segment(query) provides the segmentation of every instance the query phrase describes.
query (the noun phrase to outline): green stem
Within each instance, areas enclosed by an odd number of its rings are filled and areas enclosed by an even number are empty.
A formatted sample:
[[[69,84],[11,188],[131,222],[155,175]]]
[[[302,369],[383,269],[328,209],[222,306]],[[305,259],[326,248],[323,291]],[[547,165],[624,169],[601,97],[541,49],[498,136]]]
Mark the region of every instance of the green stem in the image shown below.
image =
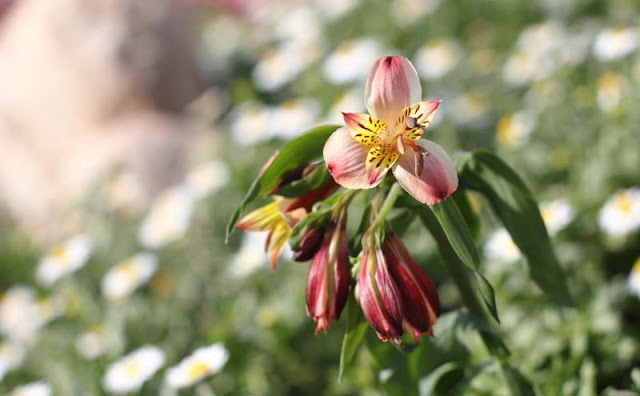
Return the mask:
[[[388,193],[386,198],[379,211],[376,217],[374,222],[371,227],[372,230],[377,229],[383,226],[385,220],[388,214],[393,208],[397,199],[402,192],[402,188],[398,183],[394,183]]]

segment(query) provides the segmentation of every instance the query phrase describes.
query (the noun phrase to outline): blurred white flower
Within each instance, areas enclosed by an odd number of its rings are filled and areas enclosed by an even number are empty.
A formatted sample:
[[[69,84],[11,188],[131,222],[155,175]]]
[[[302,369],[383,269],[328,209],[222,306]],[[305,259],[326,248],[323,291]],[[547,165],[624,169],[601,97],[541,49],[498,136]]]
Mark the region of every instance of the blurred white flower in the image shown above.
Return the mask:
[[[136,213],[142,209],[148,198],[144,185],[136,173],[129,171],[122,171],[106,182],[104,193],[106,201],[111,208],[118,210],[122,210],[129,213]]]
[[[316,7],[327,19],[331,20],[335,20],[340,18],[344,16],[352,10],[359,4],[360,0],[315,0],[314,3]]]
[[[197,198],[203,198],[218,191],[228,183],[230,176],[230,172],[228,167],[224,162],[217,160],[213,160],[200,165],[190,171],[187,175],[185,181],[185,187],[189,189]]]
[[[52,296],[43,298],[35,303],[35,308],[36,314],[41,326],[46,324],[55,319],[58,318],[64,314],[66,310],[66,303],[62,297],[58,296]]]
[[[222,343],[215,343],[213,345],[196,349],[192,354],[184,359],[177,365],[168,369],[165,380],[171,388],[183,388],[194,384],[204,378],[220,371],[229,359],[229,353]]]
[[[283,41],[291,41],[299,43],[308,43],[318,39],[321,35],[321,25],[316,13],[310,8],[306,6],[301,6],[291,9],[287,9],[287,18],[279,18],[274,27],[274,37]]]
[[[601,31],[596,37],[593,47],[593,52],[597,59],[601,61],[607,61],[626,56],[635,51],[638,47],[640,38],[640,34],[638,28],[608,28]]]
[[[536,119],[530,111],[523,110],[513,114],[504,116],[498,121],[496,128],[496,136],[498,144],[502,147],[508,149],[521,147],[528,142],[530,134],[535,126]]]
[[[237,278],[243,278],[252,274],[262,268],[267,268],[267,256],[265,253],[265,240],[269,231],[255,232],[244,233],[241,247],[232,259],[229,269],[230,275]]]
[[[318,113],[318,104],[313,100],[309,98],[303,98],[301,99],[292,99],[285,102],[279,106],[273,109],[273,115],[274,135],[286,139],[291,139],[298,136],[303,132],[311,128],[316,120]]]
[[[49,286],[59,279],[77,270],[85,265],[92,251],[93,244],[90,238],[85,235],[78,235],[71,238],[54,248],[44,257],[40,261],[36,273],[36,280],[41,284],[45,286]]]
[[[398,26],[406,26],[415,23],[425,16],[433,13],[437,9],[441,2],[441,0],[399,0],[391,2],[392,10],[392,15]]]
[[[103,296],[109,301],[119,300],[129,295],[137,288],[147,282],[156,271],[158,259],[154,254],[143,252],[135,255],[121,262],[109,270],[102,279],[101,287]]]
[[[625,84],[625,79],[620,74],[613,72],[608,72],[598,79],[597,84],[597,102],[599,106],[603,111],[608,112],[615,110],[619,105],[622,95],[622,91]]]
[[[273,110],[269,107],[259,103],[246,103],[236,108],[231,117],[231,123],[230,127],[232,135],[232,139],[237,143],[246,146],[253,145],[260,142],[268,140],[272,138],[273,114]]]
[[[304,43],[292,41],[287,41],[275,48],[271,49],[264,53],[257,63],[252,73],[253,81],[260,90],[271,92],[279,89],[294,79],[297,75],[318,58],[320,51],[317,45],[314,42]]]
[[[363,38],[344,42],[329,55],[323,66],[324,74],[328,81],[334,84],[342,84],[355,81],[363,80],[366,76],[370,66],[376,59],[380,57],[383,51],[379,42],[372,38]]]
[[[630,292],[640,298],[640,256],[635,262],[630,273],[628,277],[627,286]]]
[[[11,339],[29,343],[34,340],[38,329],[43,325],[39,315],[39,311],[36,302],[36,295],[34,291],[26,286],[18,285],[14,285],[4,294],[0,300],[0,331],[6,335]]]
[[[18,386],[12,390],[11,396],[48,396],[52,395],[52,389],[50,385],[42,381],[37,381],[39,382],[35,382]]]
[[[165,363],[165,356],[163,351],[157,347],[149,345],[145,345],[110,365],[107,370],[103,378],[103,386],[106,391],[112,393],[121,394],[133,392],[137,392],[145,382],[153,376]]]
[[[421,77],[431,80],[435,80],[441,78],[453,69],[461,59],[463,54],[458,42],[449,38],[432,39],[419,49],[414,58],[416,68]]]
[[[360,113],[365,111],[364,102],[362,96],[363,89],[352,89],[345,92],[338,97],[336,99],[331,105],[330,109],[328,110],[325,122],[328,123],[333,123],[340,124],[344,123],[342,112],[347,112]]]
[[[509,84],[515,86],[521,86],[526,84],[541,77],[541,69],[534,57],[522,51],[517,51],[507,59],[503,68],[503,79]]]
[[[509,234],[506,229],[499,229],[492,233],[487,240],[484,246],[484,254],[488,259],[503,262],[515,262],[521,258],[521,253]]]
[[[624,236],[633,232],[640,228],[640,188],[630,188],[625,190],[620,190],[613,194],[605,203],[599,212],[598,217],[598,221],[601,229],[611,236]]]
[[[107,344],[105,330],[101,327],[96,327],[82,334],[75,340],[75,347],[77,351],[84,359],[91,360],[96,358],[105,353]]]
[[[520,34],[517,44],[519,48],[525,51],[536,59],[541,61],[546,58],[550,61],[555,61],[554,57],[558,56],[568,35],[565,28],[560,22],[551,20],[546,22],[528,26]]]
[[[142,245],[147,248],[158,248],[166,245],[183,237],[187,230],[189,225],[194,202],[194,198],[193,194],[189,189],[182,187],[174,187],[165,191],[158,196],[152,205],[147,215],[143,220],[138,233],[138,238]]]
[[[489,107],[489,101],[486,96],[476,92],[469,92],[454,99],[451,105],[447,110],[447,114],[455,121],[461,124],[466,124],[470,126],[476,127],[484,125],[488,121]]]
[[[554,235],[559,231],[565,228],[575,217],[575,213],[574,209],[566,199],[562,198],[559,198],[549,202],[544,202],[540,204],[540,212],[546,227],[550,236]]]
[[[21,344],[14,341],[5,341],[0,344],[0,381],[7,372],[14,370],[20,367],[24,360],[26,354],[25,349]]]

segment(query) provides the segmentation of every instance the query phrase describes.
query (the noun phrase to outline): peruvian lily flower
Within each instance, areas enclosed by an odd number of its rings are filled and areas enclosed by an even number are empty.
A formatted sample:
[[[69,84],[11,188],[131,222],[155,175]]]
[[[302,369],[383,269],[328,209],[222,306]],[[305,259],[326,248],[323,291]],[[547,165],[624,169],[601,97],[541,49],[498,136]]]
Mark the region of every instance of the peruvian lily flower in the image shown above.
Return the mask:
[[[325,230],[322,244],[314,256],[309,272],[307,281],[306,294],[307,313],[317,322],[316,333],[321,329],[327,331],[332,321],[339,317],[347,301],[350,281],[348,247],[348,240],[345,226],[343,222],[339,225],[332,224]]]
[[[431,281],[411,257],[402,242],[395,234],[388,232],[384,237],[382,245],[377,235],[375,242],[366,236],[363,240],[363,254],[357,284],[358,298],[364,314],[367,320],[375,330],[379,338],[384,341],[390,340],[397,344],[402,344],[401,338],[405,328],[409,331],[416,343],[423,334],[432,335],[432,328],[440,312],[440,306],[436,288]]]
[[[440,101],[421,101],[421,87],[417,72],[409,60],[403,57],[387,56],[374,61],[367,78],[365,93],[365,103],[370,114],[358,113],[343,113],[346,128],[338,128],[325,143],[323,154],[327,168],[337,183],[349,189],[365,189],[377,186],[390,170],[403,188],[419,202],[432,205],[443,200],[456,190],[458,182],[455,166],[446,152],[436,143],[421,138],[440,105]]]

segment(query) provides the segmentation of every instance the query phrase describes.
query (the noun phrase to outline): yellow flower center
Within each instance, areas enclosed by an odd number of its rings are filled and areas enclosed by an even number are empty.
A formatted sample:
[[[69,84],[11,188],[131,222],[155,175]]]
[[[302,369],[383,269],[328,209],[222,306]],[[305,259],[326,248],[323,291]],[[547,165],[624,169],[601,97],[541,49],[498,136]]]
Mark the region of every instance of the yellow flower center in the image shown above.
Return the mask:
[[[613,203],[613,207],[617,210],[625,214],[629,214],[631,211],[633,202],[632,201],[630,197],[625,193],[621,193],[615,197]]]
[[[187,373],[187,377],[190,382],[194,382],[198,380],[206,375],[210,372],[210,368],[202,362],[195,362],[188,367]]]
[[[130,359],[124,363],[123,366],[125,372],[128,376],[133,377],[138,376],[141,370],[140,365],[138,361],[134,359]]]

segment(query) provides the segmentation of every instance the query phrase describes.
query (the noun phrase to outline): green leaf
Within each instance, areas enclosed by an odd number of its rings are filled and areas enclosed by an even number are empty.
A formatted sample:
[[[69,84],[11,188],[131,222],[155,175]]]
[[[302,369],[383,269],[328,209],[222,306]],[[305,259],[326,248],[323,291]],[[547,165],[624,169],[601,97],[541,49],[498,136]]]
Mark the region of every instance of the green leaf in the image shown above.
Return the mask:
[[[397,200],[398,205],[411,208],[418,216],[437,242],[441,256],[447,264],[447,268],[452,275],[467,283],[482,299],[491,316],[499,323],[499,319],[494,290],[488,281],[478,271],[480,264],[479,256],[469,230],[454,200],[447,199],[432,207],[420,204],[405,195]],[[483,311],[482,307],[467,307],[482,318]],[[467,293],[467,290],[460,290],[461,294]]]
[[[331,176],[325,166],[322,164],[319,165],[308,174],[300,179],[294,181],[281,187],[277,190],[277,194],[286,197],[297,197],[322,186],[331,178]]]
[[[455,201],[467,225],[474,240],[476,240],[480,235],[480,222],[479,218],[472,208],[467,192],[464,188],[458,188],[452,195],[452,197]]]
[[[527,260],[531,277],[544,292],[562,304],[571,304],[572,299],[567,284],[567,280],[554,252],[545,227],[537,202],[523,181],[513,169],[492,153],[480,150],[457,157],[455,160],[461,184],[481,192],[488,200],[493,210],[499,218]]]
[[[254,199],[268,195],[281,179],[285,173],[318,159],[322,156],[322,151],[325,143],[328,138],[339,126],[335,125],[327,125],[314,128],[286,144],[272,162],[262,175],[257,178],[252,184],[249,190],[229,220],[226,231],[226,241],[234,230],[235,225],[246,208]]]
[[[343,377],[346,365],[350,363],[358,347],[362,341],[368,326],[368,324],[364,319],[364,317],[360,308],[355,300],[353,293],[350,293],[346,309],[347,324],[341,350],[339,369],[339,376],[338,381],[341,382]]]
[[[452,199],[447,199],[435,205],[430,207],[438,220],[450,243],[456,253],[466,265],[477,271],[480,266],[480,259],[472,237],[466,222],[457,206],[456,202]]]
[[[419,396],[431,396],[446,395],[450,393],[446,393],[438,392],[437,389],[438,382],[446,375],[455,371],[461,371],[462,369],[457,362],[449,362],[440,366],[433,371],[427,376],[421,379],[418,384]]]

